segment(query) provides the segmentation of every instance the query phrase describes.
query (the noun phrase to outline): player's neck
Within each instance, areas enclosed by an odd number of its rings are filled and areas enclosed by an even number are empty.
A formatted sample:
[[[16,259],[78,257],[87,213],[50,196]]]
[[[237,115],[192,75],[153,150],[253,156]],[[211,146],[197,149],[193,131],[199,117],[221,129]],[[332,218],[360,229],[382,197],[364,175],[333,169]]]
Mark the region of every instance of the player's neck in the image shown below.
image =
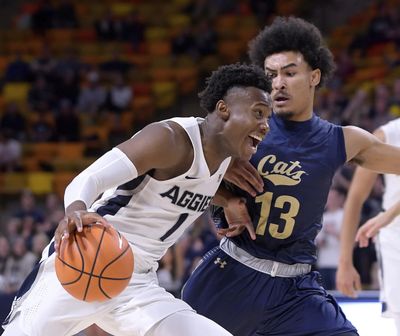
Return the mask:
[[[211,124],[210,120],[206,117],[203,122],[199,124],[200,131],[203,150],[204,156],[208,166],[210,173],[213,174],[217,170],[224,159],[229,156],[222,151],[219,146],[220,142],[218,135],[218,133],[215,129],[215,127]]]

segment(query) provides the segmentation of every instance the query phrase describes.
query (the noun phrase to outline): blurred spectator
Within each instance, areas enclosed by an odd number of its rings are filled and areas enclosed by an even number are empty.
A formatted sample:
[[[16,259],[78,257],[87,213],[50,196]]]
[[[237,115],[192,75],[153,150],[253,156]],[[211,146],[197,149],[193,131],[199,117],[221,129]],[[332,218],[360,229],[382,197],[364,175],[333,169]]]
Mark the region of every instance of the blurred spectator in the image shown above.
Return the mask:
[[[45,200],[45,208],[46,218],[52,222],[55,226],[57,226],[59,222],[64,216],[64,207],[62,201],[56,193],[50,193],[46,195]]]
[[[4,111],[0,119],[0,131],[3,132],[8,129],[14,137],[19,140],[24,140],[26,137],[26,119],[20,111],[18,105],[15,103],[9,103],[5,105]]]
[[[32,29],[35,33],[39,34],[43,34],[49,29],[53,28],[53,26],[55,15],[55,10],[50,0],[41,0],[37,9],[33,14],[31,20]]]
[[[11,130],[7,129],[2,129],[0,133],[0,171],[9,171],[7,172],[13,171],[20,170],[21,166],[22,148],[21,143],[17,140],[13,138]]]
[[[68,99],[61,100],[59,110],[55,118],[55,136],[58,141],[64,141],[68,142],[72,141],[72,142],[80,140],[80,119],[73,106]]]
[[[341,51],[336,59],[336,63],[337,67],[336,74],[342,82],[346,80],[351,75],[355,72],[356,68],[353,59],[349,53],[348,50],[345,49]]]
[[[139,13],[133,11],[126,19],[124,23],[123,34],[123,39],[128,42],[131,42],[134,51],[138,51],[141,44],[144,40],[144,34],[146,26]]]
[[[126,84],[122,75],[120,74],[114,74],[114,80],[113,84],[109,90],[107,96],[106,108],[112,112],[115,112],[119,114],[122,112],[129,110],[133,97],[132,87]]]
[[[109,41],[117,39],[122,39],[123,35],[123,23],[121,19],[115,17],[110,9],[100,19],[96,20],[94,25],[97,35],[99,39]]]
[[[28,92],[28,102],[32,110],[40,110],[39,106],[43,104],[43,102],[47,106],[51,106],[54,102],[54,94],[52,88],[44,76],[39,76],[35,81],[31,87]]]
[[[32,73],[31,69],[30,64],[23,59],[21,54],[18,52],[15,56],[14,60],[10,62],[7,66],[5,70],[4,79],[5,82],[30,82],[32,79]]]
[[[332,88],[322,92],[317,95],[315,103],[315,110],[319,116],[336,124],[339,125],[342,123],[342,115],[344,109],[348,103],[347,98],[343,93],[340,88]]]
[[[74,3],[70,0],[60,0],[60,1],[55,9],[54,16],[54,27],[57,28],[74,28],[78,27],[78,22],[76,16],[75,8]]]
[[[74,78],[75,85],[79,85],[81,73],[84,69],[84,65],[79,58],[79,54],[77,48],[73,47],[66,47],[63,52],[60,59],[56,60],[56,64],[54,70],[55,77],[58,79],[63,77],[65,73],[72,73]]]
[[[191,27],[186,27],[176,36],[172,38],[171,42],[172,48],[171,48],[173,55],[178,56],[184,54],[190,55],[194,57],[197,53],[196,48],[196,40]]]
[[[5,272],[6,266],[8,259],[10,256],[10,246],[9,242],[5,236],[1,235],[0,236],[0,292],[6,292],[8,288],[7,284],[7,280],[4,274]]]
[[[6,273],[6,268],[10,258],[11,258],[10,249],[10,243],[5,236],[0,235],[0,303],[1,301],[0,308],[0,320],[3,321],[8,314],[12,303],[15,292],[11,286],[11,280]]]
[[[349,101],[342,114],[342,125],[346,126],[347,125],[358,125],[362,127],[361,125],[367,121],[370,109],[370,105],[369,96],[368,90],[364,88],[359,88]]]
[[[51,82],[54,78],[54,70],[57,64],[55,59],[52,55],[51,51],[48,45],[44,45],[41,50],[40,54],[35,58],[33,60],[30,65],[35,79],[40,76],[45,77],[47,81]]]
[[[63,100],[68,100],[74,106],[76,106],[78,99],[80,91],[80,87],[78,82],[72,70],[65,70],[58,79],[55,85],[54,93],[55,95],[55,100],[59,103]]]
[[[175,264],[176,258],[174,247],[168,249],[168,250],[159,262],[159,268],[157,271],[158,281],[159,279],[159,285],[178,298],[182,284],[182,280],[176,273],[176,268]]]
[[[392,93],[390,99],[389,108],[389,112],[392,118],[393,117],[400,117],[400,78],[398,78],[394,80]]]
[[[367,128],[365,124],[364,125],[365,129],[372,131],[382,125],[390,121],[393,117],[389,113],[390,94],[387,86],[383,84],[379,84],[375,85],[373,102],[369,112],[369,118],[371,121]]]
[[[98,81],[100,80],[99,75],[97,71],[90,71],[87,76],[87,85],[81,90],[80,95],[78,101],[78,111],[84,115],[90,116],[92,118],[97,117],[99,112],[103,107],[105,103],[107,93],[103,85]]]
[[[47,105],[43,102],[38,106],[38,110],[31,123],[30,130],[30,137],[31,141],[36,142],[49,142],[54,140],[55,134],[54,121],[54,117],[52,113],[47,109]]]
[[[19,236],[23,238],[28,249],[31,249],[32,245],[32,240],[33,236],[36,232],[36,225],[37,223],[34,217],[29,215],[25,215],[27,216],[22,217],[21,224],[21,230]]]
[[[16,239],[19,235],[21,228],[22,222],[21,218],[13,216],[12,216],[6,220],[5,229],[6,230],[5,234],[11,246],[13,244]]]
[[[380,43],[389,41],[391,36],[390,35],[394,27],[392,26],[390,14],[391,8],[383,2],[379,2],[377,12],[375,16],[371,20],[367,29],[367,47],[375,43]]]
[[[100,69],[102,73],[108,77],[111,77],[116,74],[126,75],[131,70],[132,66],[133,66],[131,62],[123,60],[119,51],[115,50],[112,54],[112,55],[111,59],[107,60],[99,65],[99,69]]]
[[[19,207],[15,212],[13,216],[22,220],[25,217],[32,217],[34,220],[34,222],[41,222],[44,218],[43,214],[39,207],[36,204],[36,200],[35,196],[30,190],[26,189],[21,192],[19,202]]]
[[[22,237],[18,237],[14,242],[11,249],[11,256],[7,261],[5,270],[4,275],[8,278],[9,282],[9,291],[17,291],[22,284],[25,279],[32,270],[37,261],[36,255],[30,251],[28,251],[25,241]]]
[[[195,221],[187,235],[178,242],[178,246],[182,248],[184,260],[183,283],[185,282],[194,269],[198,264],[204,254],[219,244],[219,237],[217,237],[215,225],[211,217],[210,211],[207,211]]]
[[[198,25],[196,29],[195,40],[196,46],[196,50],[199,56],[202,57],[209,55],[217,54],[217,48],[218,36],[212,25],[210,21],[202,20]]]
[[[325,289],[332,290],[336,288],[335,284],[336,272],[339,260],[340,240],[340,230],[343,217],[343,206],[345,198],[345,191],[337,188],[332,188],[329,192],[327,200],[326,207],[323,217],[322,228],[316,239],[318,250],[317,267],[322,277],[323,284]]]
[[[264,26],[267,22],[267,19],[273,14],[276,12],[276,0],[271,0],[267,1],[263,0],[250,0],[250,7],[252,11],[256,17],[260,25]]]
[[[36,262],[39,262],[41,258],[42,253],[45,247],[49,244],[50,240],[48,236],[44,233],[43,232],[39,232],[34,235],[32,239],[32,251],[33,253],[36,257]]]

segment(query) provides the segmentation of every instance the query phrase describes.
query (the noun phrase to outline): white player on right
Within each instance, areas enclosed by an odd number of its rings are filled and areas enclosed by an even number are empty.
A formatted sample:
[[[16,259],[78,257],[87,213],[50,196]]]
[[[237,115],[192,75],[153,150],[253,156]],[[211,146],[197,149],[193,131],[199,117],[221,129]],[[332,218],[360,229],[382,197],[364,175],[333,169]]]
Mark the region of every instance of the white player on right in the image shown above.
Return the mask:
[[[360,277],[353,264],[352,258],[354,239],[358,242],[360,247],[368,247],[369,239],[377,235],[375,242],[381,266],[380,275],[381,294],[380,299],[383,304],[383,316],[394,318],[398,336],[400,336],[400,291],[398,286],[400,279],[400,175],[384,174],[385,190],[383,197],[383,207],[384,211],[369,220],[357,230],[360,219],[361,210],[364,202],[368,198],[378,174],[362,167],[358,167],[353,177],[345,205],[343,222],[340,239],[341,243],[341,250],[336,279],[337,289],[347,296],[357,297],[356,291],[361,290],[361,284]],[[395,146],[400,146],[400,117],[378,128],[374,133],[382,141]]]

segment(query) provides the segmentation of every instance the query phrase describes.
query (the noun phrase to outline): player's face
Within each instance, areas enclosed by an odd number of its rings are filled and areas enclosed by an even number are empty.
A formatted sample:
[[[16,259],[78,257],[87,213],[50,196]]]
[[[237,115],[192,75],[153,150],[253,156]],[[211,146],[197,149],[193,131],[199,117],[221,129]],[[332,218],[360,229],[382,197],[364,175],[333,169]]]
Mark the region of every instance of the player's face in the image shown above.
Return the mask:
[[[301,53],[289,51],[274,54],[267,57],[264,62],[265,72],[268,77],[272,80],[272,90],[271,94],[273,101],[273,109],[276,114],[287,119],[295,121],[303,121],[309,119],[312,114],[314,96],[315,88],[318,84],[320,79],[320,69],[313,70],[305,61]]]
[[[226,124],[227,139],[229,146],[230,156],[239,157],[245,160],[249,160],[256,151],[258,145],[269,131],[268,120],[271,114],[271,98],[267,93],[259,89],[252,87],[236,90],[226,99],[227,107],[229,111],[229,117]]]

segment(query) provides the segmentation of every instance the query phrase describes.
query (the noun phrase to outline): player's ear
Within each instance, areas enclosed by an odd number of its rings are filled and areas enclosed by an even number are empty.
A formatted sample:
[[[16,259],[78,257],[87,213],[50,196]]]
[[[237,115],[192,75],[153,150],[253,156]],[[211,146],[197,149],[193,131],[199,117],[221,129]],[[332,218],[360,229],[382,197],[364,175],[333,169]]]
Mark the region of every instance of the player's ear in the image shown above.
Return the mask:
[[[320,83],[321,77],[321,73],[320,69],[313,69],[311,73],[311,86],[315,87]]]
[[[229,119],[230,112],[228,107],[225,101],[223,100],[219,100],[216,105],[216,110],[215,112],[219,115],[221,119],[225,120],[225,121]]]

